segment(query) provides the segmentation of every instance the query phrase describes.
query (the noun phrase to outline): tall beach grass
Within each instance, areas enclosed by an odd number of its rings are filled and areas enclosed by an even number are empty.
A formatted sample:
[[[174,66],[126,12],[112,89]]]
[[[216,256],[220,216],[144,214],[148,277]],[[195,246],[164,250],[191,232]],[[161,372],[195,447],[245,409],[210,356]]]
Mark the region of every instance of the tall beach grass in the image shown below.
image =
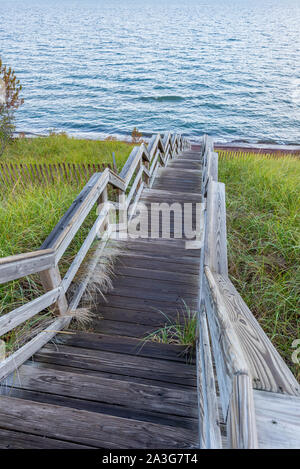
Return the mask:
[[[132,148],[132,144],[115,140],[106,140],[102,141],[96,140],[88,140],[73,138],[63,134],[56,134],[54,133],[46,137],[28,138],[18,138],[13,140],[6,148],[3,154],[0,158],[0,163],[21,163],[25,164],[58,163],[113,163],[112,152],[115,153],[118,170],[122,168],[129,155]]]
[[[229,270],[231,279],[260,324],[299,380],[300,376],[300,366],[292,362],[291,357],[294,350],[292,346],[293,341],[300,338],[300,268],[299,264],[300,254],[300,227],[299,223],[300,195],[300,162],[298,158],[286,155],[279,159],[268,155],[219,151],[219,180],[226,183],[227,234],[228,238]]]

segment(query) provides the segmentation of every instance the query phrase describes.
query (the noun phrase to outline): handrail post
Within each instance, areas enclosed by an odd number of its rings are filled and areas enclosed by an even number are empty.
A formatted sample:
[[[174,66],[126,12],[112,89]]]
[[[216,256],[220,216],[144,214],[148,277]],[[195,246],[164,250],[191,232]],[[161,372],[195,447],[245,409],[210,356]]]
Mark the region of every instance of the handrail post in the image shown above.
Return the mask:
[[[144,165],[149,172],[150,168],[150,162],[148,160],[144,160],[144,162],[142,158],[141,158],[138,169],[140,168],[143,163]],[[150,178],[145,172],[144,174],[144,178],[145,184],[146,184],[148,188],[150,183]]]
[[[55,267],[48,269],[44,271],[40,272],[39,276],[43,286],[46,292],[53,290],[61,285],[62,280],[58,266],[56,265]],[[68,302],[66,297],[65,292],[62,291],[59,296],[55,304],[56,310],[59,314],[59,315],[63,315],[67,312],[68,308]]]
[[[103,190],[100,196],[97,201],[97,207],[96,212],[98,216],[103,206],[108,200],[108,192],[107,185]],[[98,240],[101,236],[101,232],[106,230],[107,228],[108,223],[106,222],[103,226],[103,228],[98,232],[97,236]]]

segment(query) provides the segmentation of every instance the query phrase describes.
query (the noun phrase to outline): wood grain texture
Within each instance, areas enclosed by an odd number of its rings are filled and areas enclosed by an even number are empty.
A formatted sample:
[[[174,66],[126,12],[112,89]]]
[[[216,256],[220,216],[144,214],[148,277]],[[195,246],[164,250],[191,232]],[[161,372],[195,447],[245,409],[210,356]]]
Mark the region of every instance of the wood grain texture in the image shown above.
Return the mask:
[[[185,363],[168,362],[167,360],[161,360],[154,358],[139,356],[125,355],[119,353],[93,350],[89,349],[72,347],[64,345],[56,345],[48,344],[39,351],[36,355],[36,359],[41,362],[53,363],[60,365],[72,366],[75,368],[79,368],[111,373],[115,373],[121,375],[146,378],[163,382],[168,382],[192,386],[196,386],[196,371],[193,366]]]
[[[55,263],[55,251],[52,249],[41,249],[41,250],[28,253],[21,254],[0,258],[0,284],[5,283],[9,281],[18,279],[31,274],[40,272],[47,269],[54,267]]]
[[[206,266],[205,271],[205,278],[204,282],[205,288],[205,294],[207,314],[216,368],[220,390],[220,394],[223,412],[226,417],[231,397],[233,377],[238,374],[248,374],[248,367],[239,340],[231,321],[226,307],[222,301],[218,287],[211,271]]]
[[[61,279],[60,272],[58,266],[54,267],[44,271],[39,274],[43,287],[46,292],[51,291],[55,289],[59,289],[59,294],[55,304],[55,310],[59,315],[63,315],[67,312],[68,308],[68,302],[66,297],[65,292],[61,287],[62,280]]]
[[[56,335],[57,331],[61,330],[69,324],[70,318],[66,317],[62,317],[52,322],[52,324],[45,329],[19,349],[0,363],[0,381],[7,377],[12,373],[22,364],[41,348],[46,343],[52,338]]]
[[[130,449],[145,448],[194,448],[197,441],[194,432],[186,429],[170,427],[91,412],[29,401],[21,399],[2,396],[0,400],[0,419],[2,429],[15,431],[16,422],[18,422],[18,431],[35,435],[42,436],[47,432],[47,437],[65,441],[69,441],[79,444],[87,445],[96,448],[126,448]]]
[[[229,279],[215,273],[211,273],[213,280],[217,300],[221,307],[227,311],[228,317],[238,337],[253,383],[253,388],[273,392],[284,393],[292,395],[300,395],[300,386],[287,366],[267,336],[264,332],[243,300]]]
[[[247,374],[238,374],[233,377],[232,394],[230,402],[227,425],[227,431],[229,448],[236,449],[254,449],[258,448],[258,443],[256,423],[256,418],[254,405],[252,385],[251,380]]]
[[[257,427],[259,446],[262,449],[300,449],[300,398],[276,393],[254,390],[254,399]]]
[[[32,317],[36,314],[55,303],[58,298],[62,289],[57,288],[31,301],[0,317],[0,337],[6,333],[24,322]]]
[[[215,449],[222,448],[221,434],[220,429],[220,418],[219,414],[215,380],[209,336],[205,311],[199,314],[199,333],[198,356],[198,391],[200,395],[199,409],[201,409],[199,422],[200,426],[200,447],[204,449]]]
[[[0,449],[12,449],[10,450],[19,449],[62,449],[92,449],[92,447],[86,445],[78,444],[66,441],[59,440],[43,436],[33,435],[28,433],[24,433],[17,431],[13,431],[0,428]]]
[[[62,335],[57,335],[56,340],[56,344],[62,344],[80,348],[92,349],[101,351],[105,351],[137,356],[152,358],[156,358],[162,360],[173,361],[186,364],[188,362],[192,364],[194,363],[190,356],[186,352],[186,347],[183,345],[159,343],[155,343],[151,341],[140,341],[139,339],[114,335],[101,334],[86,332],[74,331],[74,334]]]
[[[22,365],[19,370],[17,379],[11,379],[7,381],[7,385],[17,388],[46,392],[63,396],[78,398],[86,400],[118,405],[132,409],[147,410],[170,415],[196,417],[197,413],[197,400],[195,391],[161,387],[153,385],[147,385],[114,379],[85,375],[84,380],[84,386],[82,380],[82,375],[68,371],[62,371],[47,369],[43,369],[26,365]]]
[[[207,222],[205,248],[205,265],[212,271],[227,276],[228,274],[227,248],[226,225],[225,189],[224,184],[210,180],[208,185],[207,202]]]

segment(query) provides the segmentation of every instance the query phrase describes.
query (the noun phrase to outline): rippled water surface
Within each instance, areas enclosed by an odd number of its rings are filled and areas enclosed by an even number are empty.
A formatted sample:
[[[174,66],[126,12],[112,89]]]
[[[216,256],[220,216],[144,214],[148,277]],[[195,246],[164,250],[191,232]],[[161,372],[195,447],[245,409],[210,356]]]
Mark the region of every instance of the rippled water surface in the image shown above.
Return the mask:
[[[75,134],[96,137],[105,134],[127,134],[136,126],[143,132],[177,130],[189,135],[197,136],[205,132],[226,140],[244,138],[251,141],[270,140],[281,142],[300,142],[300,0],[56,0],[0,0],[0,53],[5,63],[14,67],[24,87],[25,104],[18,113],[17,130],[41,132],[51,129],[63,130]]]

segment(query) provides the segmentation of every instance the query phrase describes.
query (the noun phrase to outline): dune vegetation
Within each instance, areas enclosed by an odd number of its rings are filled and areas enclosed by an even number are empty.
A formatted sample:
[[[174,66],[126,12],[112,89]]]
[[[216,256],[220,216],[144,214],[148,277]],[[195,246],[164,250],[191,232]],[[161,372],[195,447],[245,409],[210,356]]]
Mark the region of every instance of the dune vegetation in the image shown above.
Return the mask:
[[[49,136],[45,137],[27,138],[17,138],[13,140],[7,145],[3,154],[0,158],[0,163],[26,164],[59,163],[106,163],[113,164],[112,152],[115,152],[118,169],[122,168],[132,148],[132,144],[128,142],[116,140],[112,138],[105,140],[90,140],[73,138],[61,133],[59,134],[52,132]]]
[[[84,184],[81,180],[71,184],[58,179],[54,184],[44,185],[28,185],[24,188],[21,182],[9,187],[1,187],[0,196],[0,257],[4,257],[38,249],[76,197]],[[49,163],[112,163],[112,152],[115,152],[117,167],[122,168],[132,148],[132,144],[114,140],[102,141],[82,140],[68,137],[64,135],[53,134],[48,137],[15,139],[8,145],[0,159],[0,163],[26,164]],[[0,315],[4,314],[39,296],[43,291],[38,275],[34,275],[19,280],[0,285]],[[96,217],[94,208],[85,221],[61,260],[60,265],[61,274],[64,274],[78,251]],[[7,354],[20,345],[20,341],[29,329],[52,313],[48,312],[35,317],[5,336]]]
[[[219,151],[219,180],[226,184],[226,198],[228,245],[230,277],[241,295],[271,340],[296,376],[300,379],[300,367],[292,362],[291,357],[294,350],[292,346],[293,341],[300,338],[300,268],[299,264],[300,252],[300,228],[299,224],[300,192],[300,158],[284,155],[280,158],[267,155]]]
[[[300,190],[300,161],[296,157],[285,155],[280,158],[268,155],[219,151],[219,180],[226,184],[227,223],[229,266],[231,279],[261,325],[297,377],[300,378],[300,367],[291,361],[293,340],[300,338],[299,297],[300,274],[299,259],[299,212]],[[0,193],[0,257],[33,250],[39,247],[77,195],[82,186],[60,183],[56,185],[27,187],[26,191],[20,186]],[[18,139],[9,145],[1,159],[6,162],[61,162],[66,161],[87,163],[112,163],[112,150],[116,155],[118,168],[122,167],[133,147],[127,143],[114,141],[90,141],[73,139],[62,135],[52,135],[46,138]],[[42,290],[39,279],[34,276],[0,286],[0,315],[7,312],[40,294]],[[95,216],[94,210],[75,238],[62,261],[61,268],[63,274],[76,252]],[[6,340],[9,348],[14,346],[16,339],[14,331]],[[33,327],[30,321],[24,328]]]

